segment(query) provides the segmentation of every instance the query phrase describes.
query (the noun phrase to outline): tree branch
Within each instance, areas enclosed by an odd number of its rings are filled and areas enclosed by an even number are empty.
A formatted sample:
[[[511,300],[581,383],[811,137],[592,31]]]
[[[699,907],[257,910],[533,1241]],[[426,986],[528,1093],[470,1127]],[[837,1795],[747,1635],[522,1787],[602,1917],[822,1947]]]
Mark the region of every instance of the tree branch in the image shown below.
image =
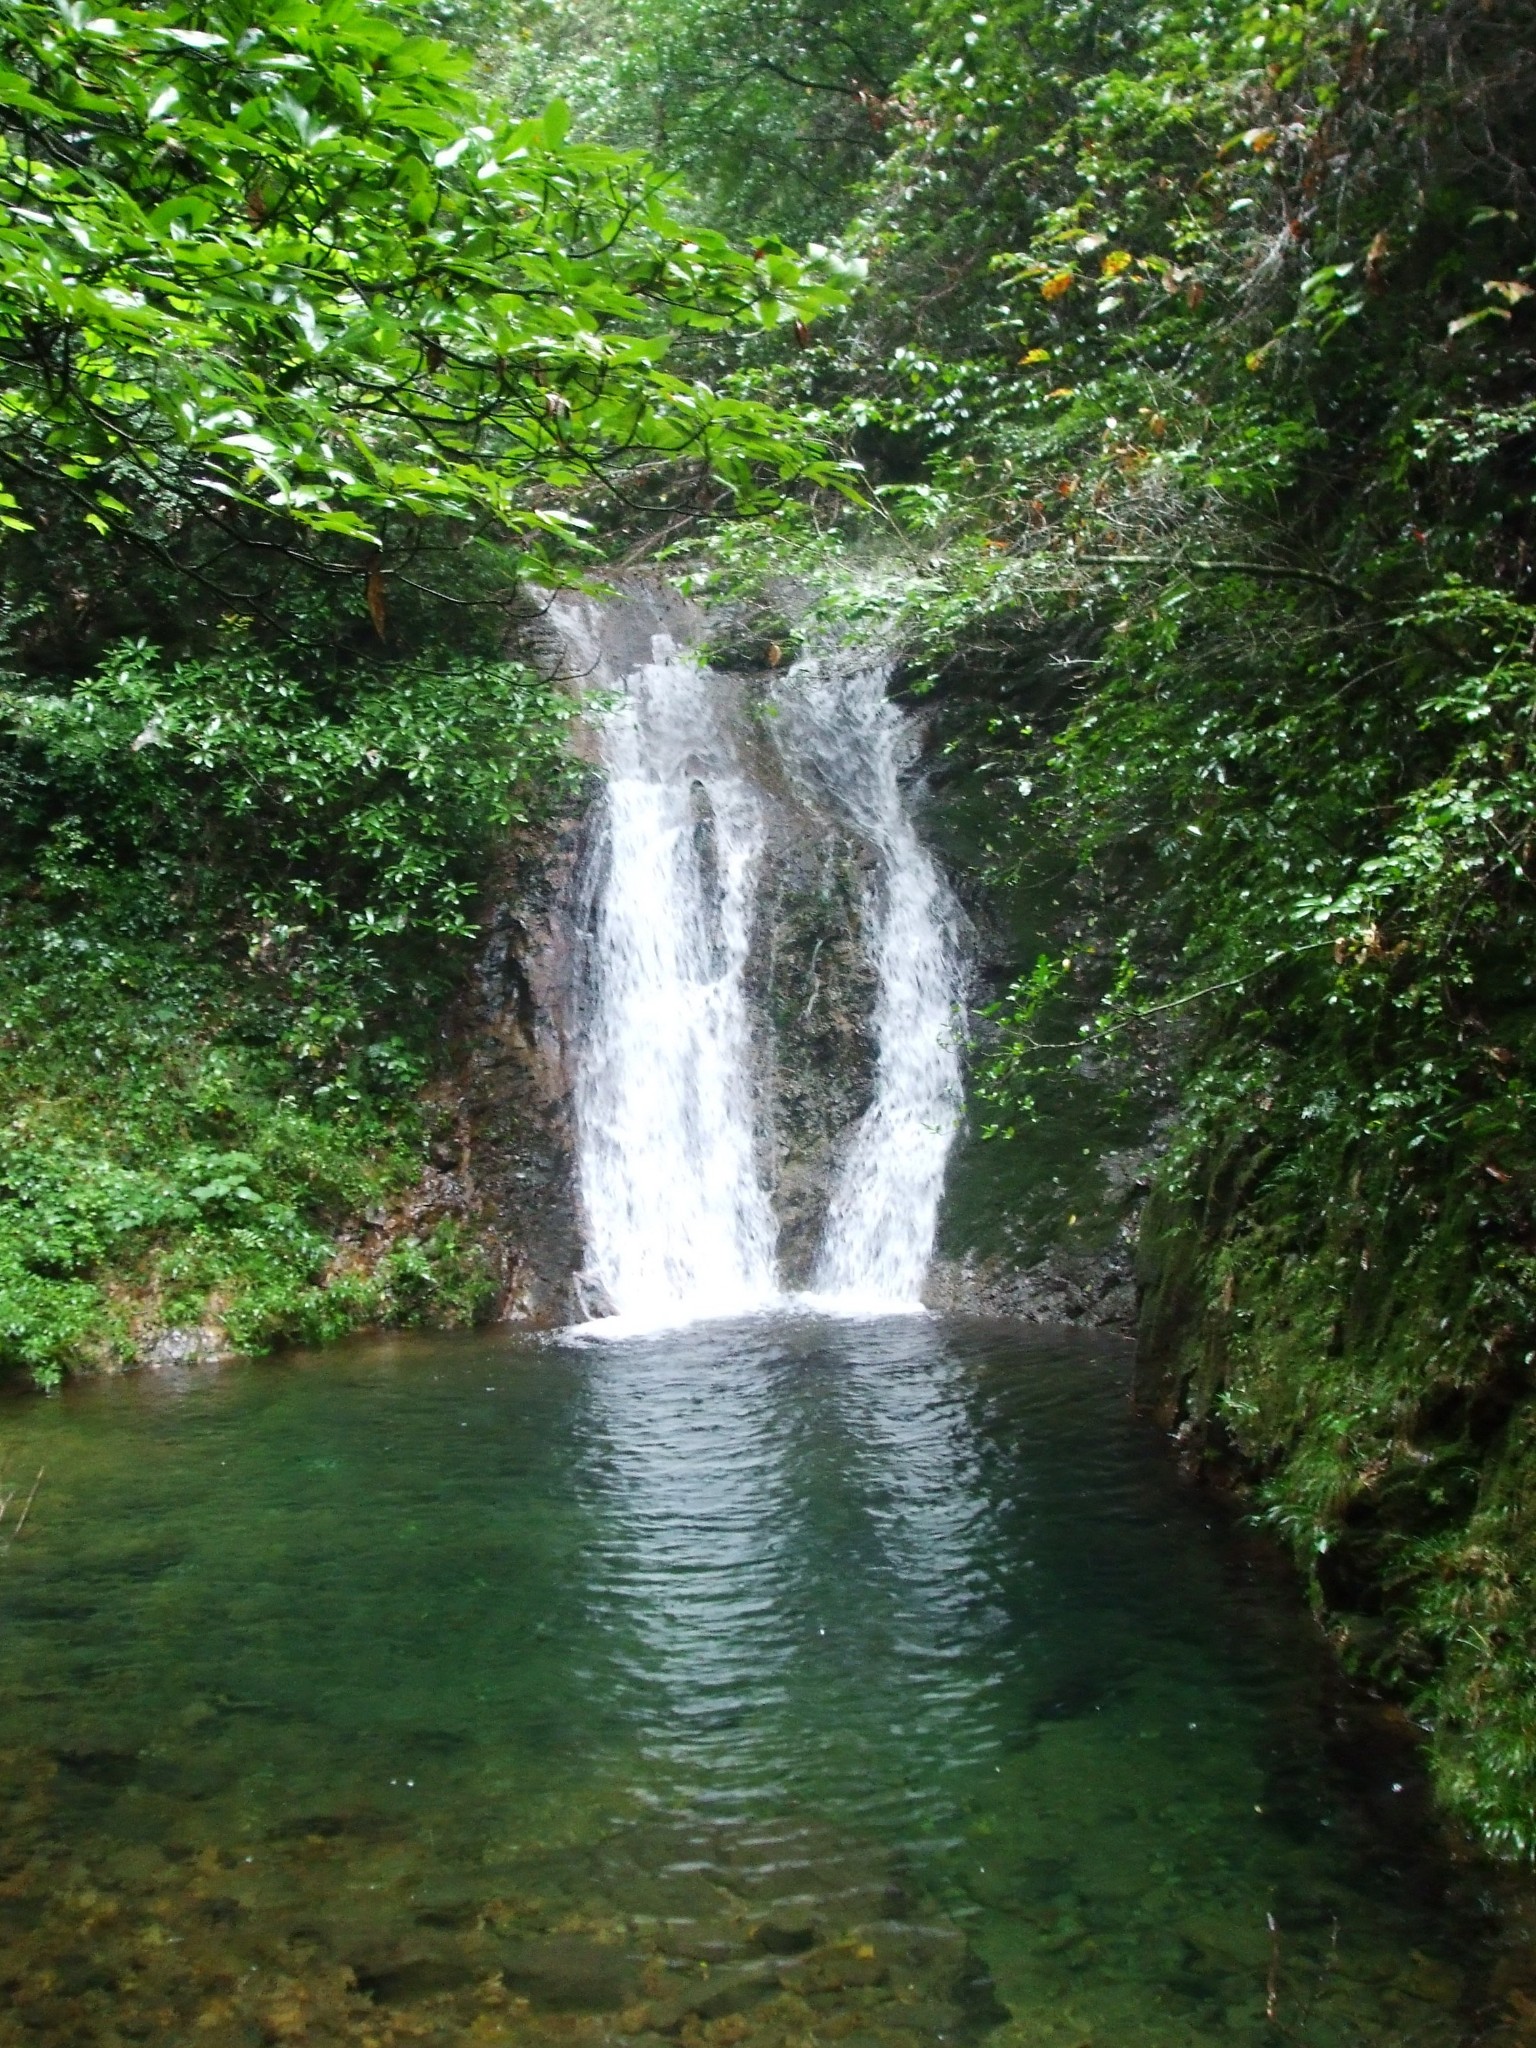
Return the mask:
[[[869,96],[867,90],[862,90],[856,85],[805,79],[794,74],[766,57],[757,56],[751,60],[754,68],[766,71],[792,85],[805,90],[827,92],[847,97],[862,103]]]
[[[1149,554],[1081,554],[1078,559],[1095,566],[1161,567],[1174,572],[1233,573],[1250,575],[1263,580],[1286,580],[1306,582],[1328,589],[1363,605],[1373,602],[1365,592],[1327,573],[1296,566],[1239,560],[1198,559],[1181,561]]]
[[[1284,960],[1335,945],[1335,939],[1331,937],[1276,952],[1263,962],[1241,974],[1140,1009],[1127,1016],[1109,1021],[1083,1033],[1073,1041],[1055,1042],[1026,1040],[1032,1051],[1075,1051],[1123,1031],[1151,1017],[1185,1007],[1211,994],[1237,988]]]

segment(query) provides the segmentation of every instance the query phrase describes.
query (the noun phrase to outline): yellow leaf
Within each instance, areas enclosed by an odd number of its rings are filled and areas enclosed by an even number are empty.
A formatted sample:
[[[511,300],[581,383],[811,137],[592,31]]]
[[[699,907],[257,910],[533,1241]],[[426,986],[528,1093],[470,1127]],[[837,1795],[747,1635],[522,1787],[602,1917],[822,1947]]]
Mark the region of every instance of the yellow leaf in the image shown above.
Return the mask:
[[[1031,349],[1019,359],[1022,365],[1033,365],[1049,360],[1050,350],[1043,348],[1037,347]]]
[[[1533,287],[1518,280],[1495,280],[1485,281],[1485,292],[1499,294],[1511,306],[1533,295]]]
[[[1507,308],[1489,307],[1462,316],[1450,322],[1447,329],[1448,336],[1454,336],[1480,323],[1490,317],[1495,317],[1506,320],[1512,318]]]
[[[1071,270],[1061,270],[1046,279],[1040,286],[1041,297],[1050,303],[1064,296],[1071,288],[1074,281]]]
[[[1075,395],[1075,387],[1058,387],[1045,394],[1048,399],[1062,399],[1069,398]]]
[[[1133,259],[1129,251],[1116,249],[1107,253],[1103,259],[1100,273],[1106,278],[1112,278],[1119,275],[1129,267]]]

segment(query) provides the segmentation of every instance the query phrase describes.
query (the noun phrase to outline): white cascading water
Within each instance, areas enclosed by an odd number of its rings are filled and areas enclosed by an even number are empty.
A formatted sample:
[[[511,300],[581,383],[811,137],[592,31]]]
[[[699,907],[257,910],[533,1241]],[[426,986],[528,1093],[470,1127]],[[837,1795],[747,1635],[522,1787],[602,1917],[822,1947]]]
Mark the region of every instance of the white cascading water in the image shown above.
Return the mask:
[[[606,808],[593,936],[592,1011],[575,1088],[581,1183],[587,1226],[589,1292],[626,1326],[653,1326],[762,1308],[776,1300],[775,1223],[754,1159],[749,1022],[743,984],[762,831],[761,806],[721,715],[714,679],[658,634],[649,661],[623,679],[624,697],[600,722]]]
[[[605,1331],[660,1327],[785,1304],[774,1264],[776,1228],[755,1145],[751,1022],[745,984],[766,811],[732,731],[733,686],[655,635],[650,659],[619,679],[606,669],[594,610],[570,603],[552,612],[570,653],[618,698],[597,723],[606,790],[592,879],[589,1009],[574,1092],[588,1255],[582,1291]],[[875,1099],[848,1141],[830,1203],[809,1305],[850,1313],[918,1309],[961,1092],[954,1024],[959,983],[951,898],[905,813],[900,780],[911,742],[880,665],[804,661],[788,672],[777,694],[775,733],[788,772],[816,812],[838,814],[878,857],[865,922],[877,979]]]
[[[908,817],[900,780],[912,752],[912,731],[887,696],[888,664],[809,660],[794,665],[778,698],[780,747],[797,780],[822,788],[879,855],[880,872],[865,909],[878,991],[873,1020],[877,1052],[874,1098],[852,1135],[833,1188],[813,1283],[814,1295],[826,1305],[853,1311],[918,1306],[933,1245],[947,1159],[961,1112],[961,1075],[956,1029],[960,982],[953,899]]]

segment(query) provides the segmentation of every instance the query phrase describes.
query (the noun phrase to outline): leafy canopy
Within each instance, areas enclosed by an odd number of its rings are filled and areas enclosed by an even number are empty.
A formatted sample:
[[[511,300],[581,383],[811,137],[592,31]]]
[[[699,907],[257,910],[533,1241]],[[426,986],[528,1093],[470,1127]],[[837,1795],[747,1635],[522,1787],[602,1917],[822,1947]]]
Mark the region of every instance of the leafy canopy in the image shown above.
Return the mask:
[[[833,474],[773,410],[664,367],[673,333],[807,320],[836,296],[777,243],[747,254],[671,218],[656,174],[638,157],[570,141],[563,105],[516,125],[489,118],[464,82],[465,60],[369,0],[88,7],[70,0],[15,0],[0,16],[0,510],[10,528],[35,526],[58,490],[91,527],[165,535],[188,513],[265,517],[367,542],[388,514],[489,518],[530,546],[571,537],[575,517],[557,494],[686,462],[749,494],[755,475]]]
[[[895,83],[919,50],[915,10],[903,0],[437,0],[445,28],[481,50],[481,63],[500,91],[531,100],[552,88],[571,102],[583,131],[619,144],[638,146],[681,176],[711,222],[734,234],[780,233],[799,243],[838,234],[847,221],[853,194],[901,133]]]

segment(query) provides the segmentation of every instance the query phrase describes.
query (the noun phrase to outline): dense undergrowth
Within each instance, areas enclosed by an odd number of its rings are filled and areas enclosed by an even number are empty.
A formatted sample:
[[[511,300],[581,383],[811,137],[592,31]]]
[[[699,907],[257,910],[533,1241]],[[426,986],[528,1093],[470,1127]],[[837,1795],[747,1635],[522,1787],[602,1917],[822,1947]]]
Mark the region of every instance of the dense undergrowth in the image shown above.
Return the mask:
[[[439,1054],[437,1020],[462,969],[491,844],[535,792],[559,788],[563,706],[558,694],[512,663],[433,656],[387,665],[271,653],[233,627],[213,654],[167,661],[142,641],[124,644],[73,686],[12,684],[0,699],[7,741],[0,782],[11,831],[0,886],[0,1030],[6,1055],[0,1088],[0,1346],[45,1383],[72,1363],[126,1361],[159,1328],[211,1330],[240,1350],[331,1337],[361,1322],[468,1321],[487,1306],[492,1284],[479,1246],[445,1224],[424,1239],[401,1233],[365,1268],[338,1255],[337,1232],[366,1211],[389,1206],[421,1171],[417,1093]]]
[[[1263,1515],[1293,1546],[1351,1659],[1414,1703],[1450,1804],[1496,1849],[1528,1856],[1536,1775],[1535,1465],[1536,1247],[1532,1223],[1532,720],[1536,610],[1529,604],[1532,226],[1525,119],[1532,43],[1529,17],[1453,7],[1356,16],[1254,8],[1213,35],[1209,18],[1126,27],[1132,51],[1081,83],[1034,157],[1050,200],[993,268],[1021,370],[1053,385],[960,453],[993,520],[938,607],[972,599],[991,623],[1089,618],[1100,639],[1057,728],[1020,741],[1039,788],[1024,811],[1106,880],[1105,913],[1090,944],[1041,962],[1001,1015],[989,1080],[1006,1107],[1054,1059],[1039,1042],[1080,1036],[1084,1068],[1133,1054],[1177,1016],[1179,1111],[1147,1233],[1144,1379],[1186,1431],[1248,1468]],[[951,98],[951,134],[977,115]],[[1063,1033],[1074,999],[1098,1008]]]

